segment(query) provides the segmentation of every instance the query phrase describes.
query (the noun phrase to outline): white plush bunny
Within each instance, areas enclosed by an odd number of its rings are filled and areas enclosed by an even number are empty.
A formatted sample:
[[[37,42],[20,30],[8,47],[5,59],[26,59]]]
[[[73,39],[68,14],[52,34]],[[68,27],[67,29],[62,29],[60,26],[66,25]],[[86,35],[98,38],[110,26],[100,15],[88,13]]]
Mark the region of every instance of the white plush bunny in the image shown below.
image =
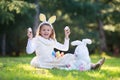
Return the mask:
[[[90,62],[89,52],[87,46],[87,44],[91,44],[93,42],[89,39],[84,39],[81,41],[77,40],[72,42],[71,45],[76,46],[77,46],[74,53],[76,55],[76,59],[81,59],[87,62]]]
[[[74,54],[76,59],[75,60],[74,62],[70,64],[68,68],[72,70],[72,69],[77,70],[83,71],[88,70],[90,70],[91,66],[91,60],[89,54],[88,47],[87,49],[87,44],[91,44],[93,42],[89,39],[83,39],[82,41],[78,40],[72,42],[71,45],[76,46],[77,46],[75,49],[75,50]]]

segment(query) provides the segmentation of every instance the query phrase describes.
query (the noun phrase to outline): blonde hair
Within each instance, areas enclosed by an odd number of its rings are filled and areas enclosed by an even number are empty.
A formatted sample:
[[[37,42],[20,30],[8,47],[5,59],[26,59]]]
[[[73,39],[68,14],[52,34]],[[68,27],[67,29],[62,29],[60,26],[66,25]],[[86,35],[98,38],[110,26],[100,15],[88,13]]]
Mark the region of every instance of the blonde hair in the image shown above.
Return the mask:
[[[55,39],[53,40],[57,39],[55,37],[55,31],[53,27],[53,26],[46,22],[45,22],[41,24],[40,24],[37,29],[36,34],[36,36],[41,36],[40,32],[41,28],[45,25],[50,26],[52,29],[52,35],[51,33],[50,38]]]

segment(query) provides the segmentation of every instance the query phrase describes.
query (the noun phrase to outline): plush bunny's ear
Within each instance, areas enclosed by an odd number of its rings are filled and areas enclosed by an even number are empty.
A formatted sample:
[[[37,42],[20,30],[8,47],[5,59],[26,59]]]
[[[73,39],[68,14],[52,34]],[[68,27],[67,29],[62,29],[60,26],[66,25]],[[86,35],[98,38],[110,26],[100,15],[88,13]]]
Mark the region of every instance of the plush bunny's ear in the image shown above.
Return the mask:
[[[41,13],[39,16],[40,21],[46,21],[46,16],[45,15]]]
[[[72,41],[71,44],[73,46],[80,45],[82,42],[78,40],[74,41]]]
[[[92,40],[90,39],[84,39],[81,41],[87,44],[91,44],[92,42]]]
[[[52,24],[53,23],[55,22],[56,18],[56,16],[53,16],[49,18],[48,22]]]

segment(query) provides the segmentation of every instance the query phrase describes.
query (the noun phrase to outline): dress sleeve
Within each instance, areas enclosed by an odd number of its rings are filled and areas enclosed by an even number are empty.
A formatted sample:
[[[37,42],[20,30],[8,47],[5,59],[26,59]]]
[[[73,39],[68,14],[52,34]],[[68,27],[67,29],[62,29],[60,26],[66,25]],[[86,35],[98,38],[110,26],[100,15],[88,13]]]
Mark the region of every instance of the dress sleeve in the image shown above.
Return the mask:
[[[55,46],[56,49],[63,51],[67,51],[69,48],[69,39],[65,39],[64,42],[64,44],[62,44],[56,41]]]
[[[36,47],[34,43],[34,39],[28,39],[27,46],[26,47],[26,51],[28,54],[32,54],[35,50],[35,46]]]

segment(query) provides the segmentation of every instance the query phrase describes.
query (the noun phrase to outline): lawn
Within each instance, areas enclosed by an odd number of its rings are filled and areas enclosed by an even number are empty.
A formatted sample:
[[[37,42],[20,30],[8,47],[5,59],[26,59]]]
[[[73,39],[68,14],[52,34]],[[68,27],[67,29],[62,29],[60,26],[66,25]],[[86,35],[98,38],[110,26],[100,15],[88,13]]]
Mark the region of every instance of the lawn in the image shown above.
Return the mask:
[[[70,71],[55,69],[39,69],[31,67],[29,63],[31,61],[32,57],[31,56],[27,56],[25,57],[0,57],[0,80],[120,80],[120,58],[108,57],[106,57],[106,59],[105,63],[100,70],[92,71],[94,70],[81,72],[80,71],[76,71],[74,70]],[[98,59],[99,61],[100,56],[98,57],[99,56],[95,57],[97,56],[91,56],[92,60],[92,62],[97,62]]]

